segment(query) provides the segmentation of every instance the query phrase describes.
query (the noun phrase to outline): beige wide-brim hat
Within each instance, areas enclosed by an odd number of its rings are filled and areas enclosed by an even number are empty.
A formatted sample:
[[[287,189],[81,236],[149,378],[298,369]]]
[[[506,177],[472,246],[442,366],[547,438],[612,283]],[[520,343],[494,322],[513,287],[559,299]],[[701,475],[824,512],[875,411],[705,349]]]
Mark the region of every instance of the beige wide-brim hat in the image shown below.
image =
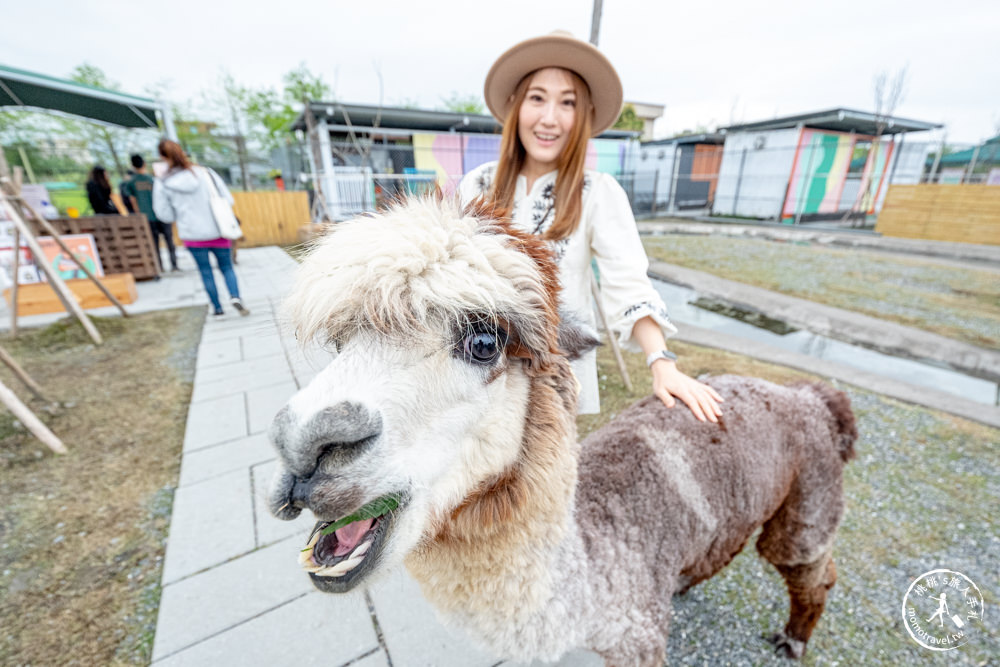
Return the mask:
[[[623,101],[623,91],[620,78],[608,59],[594,46],[573,37],[569,32],[556,31],[551,34],[522,41],[509,49],[496,60],[487,74],[484,87],[484,95],[486,103],[491,112],[502,124],[505,120],[517,86],[524,77],[537,70],[548,67],[560,67],[575,72],[585,81],[589,88],[594,111],[592,135],[596,136],[613,125],[621,112]]]

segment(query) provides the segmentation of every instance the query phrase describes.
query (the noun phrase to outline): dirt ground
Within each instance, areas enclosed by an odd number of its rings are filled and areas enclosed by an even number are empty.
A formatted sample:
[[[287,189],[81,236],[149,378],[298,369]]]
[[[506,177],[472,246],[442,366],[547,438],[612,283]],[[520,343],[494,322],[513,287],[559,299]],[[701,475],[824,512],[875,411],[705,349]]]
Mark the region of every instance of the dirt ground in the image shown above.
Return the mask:
[[[711,236],[669,235],[643,238],[649,257],[752,285],[937,333],[953,339],[992,349],[1000,347],[1000,273],[985,269],[963,268],[918,257],[892,256],[860,250],[847,250],[806,244]]]
[[[204,313],[201,307],[95,321],[106,342],[95,347],[79,325],[64,321],[44,329],[24,332],[16,341],[6,340],[2,344],[33,377],[55,406],[32,400],[30,406],[69,449],[69,455],[54,456],[4,410],[0,412],[0,665],[88,665],[147,664],[151,653],[166,539]],[[29,394],[4,367],[0,378],[24,400]]]

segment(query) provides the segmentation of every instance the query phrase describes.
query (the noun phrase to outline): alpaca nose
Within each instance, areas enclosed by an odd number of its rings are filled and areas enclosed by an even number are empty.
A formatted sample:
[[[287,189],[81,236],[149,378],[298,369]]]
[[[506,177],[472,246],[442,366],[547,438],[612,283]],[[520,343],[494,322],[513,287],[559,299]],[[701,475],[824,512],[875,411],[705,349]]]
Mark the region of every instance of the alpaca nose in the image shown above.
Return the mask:
[[[321,459],[334,457],[340,465],[345,464],[360,454],[382,431],[382,419],[379,411],[373,411],[358,403],[346,401],[324,408],[302,420],[287,404],[278,412],[270,428],[270,438],[290,473],[299,480],[308,480],[314,473]]]

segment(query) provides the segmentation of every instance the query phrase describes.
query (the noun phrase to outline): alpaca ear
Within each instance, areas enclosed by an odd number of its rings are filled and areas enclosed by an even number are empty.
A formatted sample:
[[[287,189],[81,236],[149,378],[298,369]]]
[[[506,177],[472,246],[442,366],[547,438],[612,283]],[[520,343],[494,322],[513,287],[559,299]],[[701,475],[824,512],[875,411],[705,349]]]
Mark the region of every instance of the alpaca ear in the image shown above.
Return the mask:
[[[558,329],[558,343],[560,348],[570,360],[578,359],[591,350],[601,345],[597,332],[583,322],[574,314],[561,309],[560,314],[560,323]]]

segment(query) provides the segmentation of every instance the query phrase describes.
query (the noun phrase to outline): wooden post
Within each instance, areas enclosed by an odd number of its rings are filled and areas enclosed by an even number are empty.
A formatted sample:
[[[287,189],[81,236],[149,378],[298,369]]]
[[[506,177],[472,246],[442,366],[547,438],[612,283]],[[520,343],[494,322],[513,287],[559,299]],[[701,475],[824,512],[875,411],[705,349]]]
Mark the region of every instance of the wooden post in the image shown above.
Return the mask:
[[[610,328],[607,318],[600,300],[599,288],[592,270],[588,269],[590,272],[591,288],[598,314],[602,323],[603,328],[607,333],[610,344],[625,386],[628,392],[632,394],[633,388],[629,374],[623,359],[616,339],[614,333]]]
[[[80,306],[75,297],[68,289],[65,284],[44,259],[45,255],[15,206],[11,203],[10,198],[0,192],[0,204],[5,205],[14,222],[15,226],[25,238],[26,243],[37,260],[38,265],[46,275],[52,288],[59,297],[67,311],[76,317],[96,344],[102,344],[102,338],[92,322]]]
[[[926,182],[931,183],[937,183],[937,173],[946,145],[947,134],[943,133],[940,145],[936,154]]]
[[[18,296],[19,274],[20,250],[20,232],[15,226],[13,240],[13,254],[12,277],[13,281],[11,289],[11,337],[16,338],[18,334],[17,324],[18,312]]]
[[[68,453],[64,445],[34,414],[28,407],[24,405],[8,387],[0,381],[0,400],[28,429],[34,435],[54,452],[58,454],[64,454]]]
[[[47,220],[31,207],[21,200],[20,203],[27,208],[32,214],[35,220],[54,240],[63,251],[84,273],[98,288],[118,309],[124,318],[130,316],[123,305],[112,293],[72,252],[64,242],[58,233]]]
[[[18,378],[38,399],[45,400],[40,388],[34,381],[2,346],[0,346],[0,361],[7,365]]]

